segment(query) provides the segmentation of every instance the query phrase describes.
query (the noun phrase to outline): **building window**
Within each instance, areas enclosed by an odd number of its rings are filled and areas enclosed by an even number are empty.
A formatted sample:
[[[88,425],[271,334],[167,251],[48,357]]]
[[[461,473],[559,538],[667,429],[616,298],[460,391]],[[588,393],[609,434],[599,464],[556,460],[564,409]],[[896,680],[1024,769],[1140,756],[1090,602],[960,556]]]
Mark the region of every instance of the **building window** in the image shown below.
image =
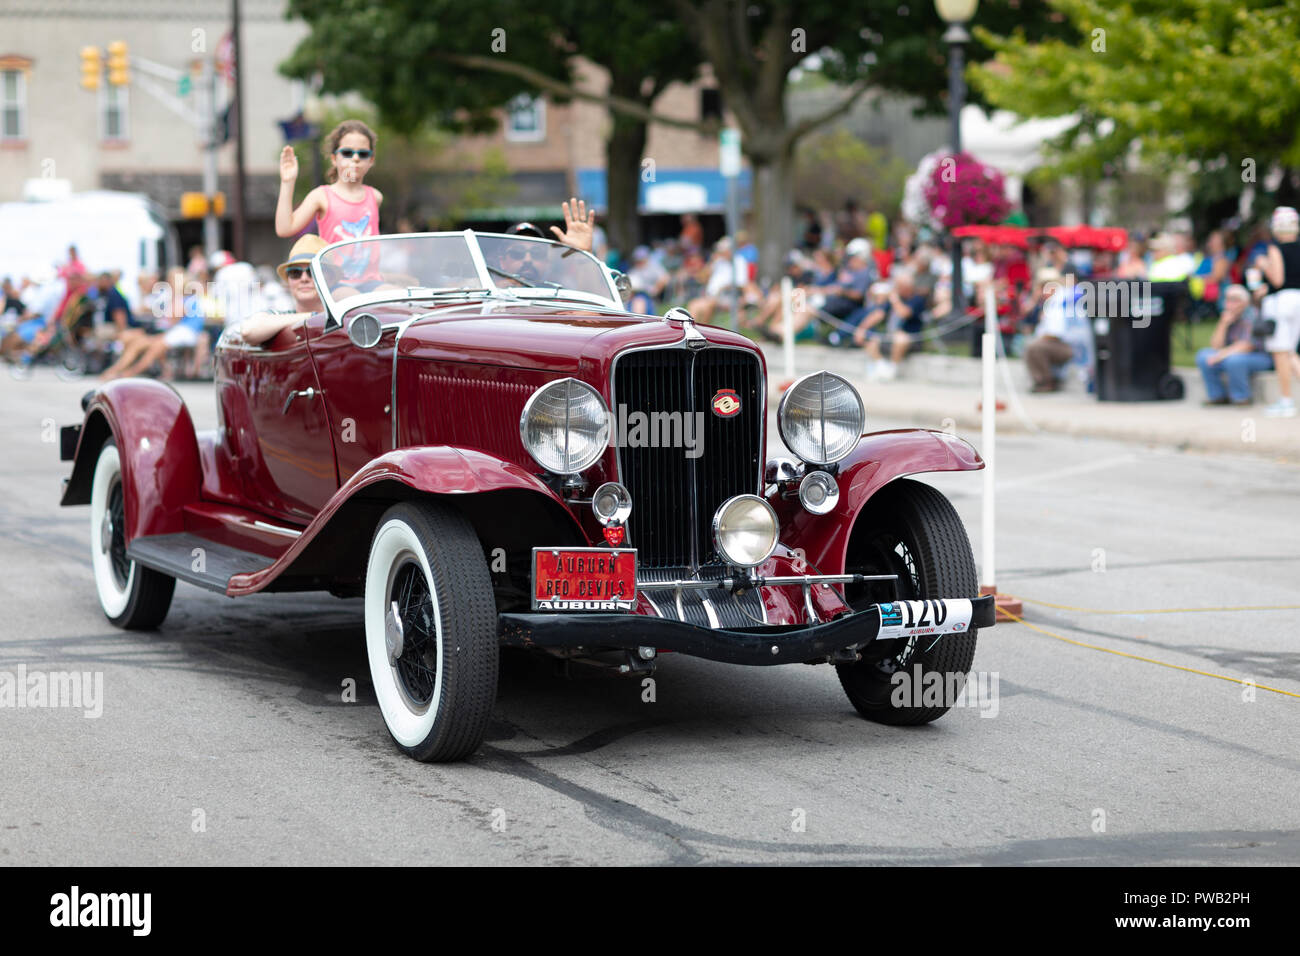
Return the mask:
[[[100,86],[100,138],[104,141],[117,142],[129,139],[128,116],[128,87],[105,84]]]
[[[24,140],[27,134],[26,121],[26,78],[24,72],[18,69],[4,69],[0,74],[0,140]]]
[[[546,139],[545,101],[525,94],[521,94],[507,104],[507,115],[505,125],[505,139],[514,142],[540,142]]]

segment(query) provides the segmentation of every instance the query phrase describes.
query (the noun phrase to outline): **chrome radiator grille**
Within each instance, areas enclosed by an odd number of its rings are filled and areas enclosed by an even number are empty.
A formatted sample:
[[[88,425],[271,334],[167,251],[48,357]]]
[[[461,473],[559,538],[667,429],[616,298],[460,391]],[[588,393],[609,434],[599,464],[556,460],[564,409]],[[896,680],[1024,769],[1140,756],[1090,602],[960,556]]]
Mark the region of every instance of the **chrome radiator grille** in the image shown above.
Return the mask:
[[[621,479],[631,493],[633,508],[628,524],[628,542],[639,550],[638,565],[647,568],[695,568],[721,563],[713,548],[711,520],[720,503],[737,494],[761,493],[762,445],[765,416],[765,385],[758,356],[738,348],[710,348],[694,351],[680,347],[626,352],[614,362],[613,414],[620,423],[618,457]],[[662,440],[668,431],[662,423],[682,423],[673,433],[685,436],[686,419],[701,426],[694,451]],[[727,390],[734,392],[741,409],[728,418],[714,412],[715,399]],[[638,411],[660,426],[647,429],[640,436],[623,422],[634,422]]]

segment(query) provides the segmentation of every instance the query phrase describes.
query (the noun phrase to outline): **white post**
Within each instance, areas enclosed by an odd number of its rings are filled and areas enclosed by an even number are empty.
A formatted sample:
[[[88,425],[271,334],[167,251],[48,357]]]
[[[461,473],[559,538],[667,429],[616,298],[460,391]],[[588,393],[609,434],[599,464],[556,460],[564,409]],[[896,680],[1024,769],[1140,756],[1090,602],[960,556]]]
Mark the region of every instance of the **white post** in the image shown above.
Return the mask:
[[[788,276],[783,276],[780,283],[782,315],[783,320],[782,327],[783,354],[786,380],[793,380],[795,376],[795,363],[792,303],[793,286],[792,279]]]
[[[995,425],[996,403],[995,375],[997,323],[996,300],[993,286],[989,283],[985,296],[985,328],[982,339],[982,442],[980,451],[985,463],[983,488],[982,537],[982,560],[981,575],[984,586],[995,587],[995,556],[994,539],[995,517]]]

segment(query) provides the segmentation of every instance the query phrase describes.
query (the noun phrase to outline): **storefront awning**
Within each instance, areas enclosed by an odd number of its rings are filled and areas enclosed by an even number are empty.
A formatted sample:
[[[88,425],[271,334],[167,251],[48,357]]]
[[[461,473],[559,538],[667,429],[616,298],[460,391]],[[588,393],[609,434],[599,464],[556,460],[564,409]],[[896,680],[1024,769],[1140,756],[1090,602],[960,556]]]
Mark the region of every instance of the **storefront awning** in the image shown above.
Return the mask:
[[[722,213],[726,207],[727,182],[717,169],[697,168],[657,168],[652,182],[639,182],[638,211],[643,214]],[[607,175],[604,169],[590,168],[577,170],[578,193],[589,203],[601,211],[607,209]],[[751,171],[745,168],[737,179],[739,208],[743,211],[750,206]]]

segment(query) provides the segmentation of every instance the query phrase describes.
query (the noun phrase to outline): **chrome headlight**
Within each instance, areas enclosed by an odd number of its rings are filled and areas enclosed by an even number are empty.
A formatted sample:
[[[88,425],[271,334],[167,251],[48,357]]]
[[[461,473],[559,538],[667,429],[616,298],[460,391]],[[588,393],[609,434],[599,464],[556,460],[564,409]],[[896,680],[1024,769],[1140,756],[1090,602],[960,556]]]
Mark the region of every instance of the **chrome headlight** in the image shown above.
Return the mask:
[[[851,384],[840,376],[826,372],[817,372],[804,377],[793,384],[782,397],[778,411],[778,428],[785,445],[803,461],[819,465],[831,464],[847,456],[856,445],[865,428],[865,410],[861,398]]]
[[[839,500],[839,489],[835,478],[825,471],[810,471],[801,481],[798,491],[798,496],[802,506],[809,512],[816,515],[825,515],[834,509]]]
[[[767,501],[755,495],[741,495],[729,499],[720,506],[713,519],[714,543],[721,556],[730,564],[740,567],[754,567],[764,562],[773,552],[778,542],[778,521],[775,511]]]
[[[584,470],[597,461],[607,447],[610,431],[610,419],[607,407],[598,392],[587,384],[572,378],[565,378],[540,387],[528,400],[520,418],[520,435],[524,447],[543,468],[555,474],[574,474]]]
[[[626,523],[632,509],[632,502],[630,494],[626,487],[616,482],[605,482],[595,490],[592,500],[592,507],[596,518],[602,526],[619,525]]]

